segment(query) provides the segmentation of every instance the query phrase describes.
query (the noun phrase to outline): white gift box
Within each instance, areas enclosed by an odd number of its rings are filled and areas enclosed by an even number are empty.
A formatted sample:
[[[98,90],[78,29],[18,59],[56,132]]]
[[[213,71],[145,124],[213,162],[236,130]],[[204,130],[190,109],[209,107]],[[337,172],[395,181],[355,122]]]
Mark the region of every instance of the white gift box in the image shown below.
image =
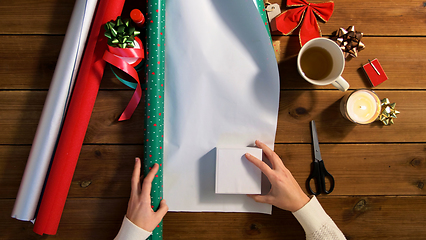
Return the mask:
[[[245,154],[249,153],[261,160],[262,158],[262,150],[258,148],[248,147],[242,148],[216,148],[216,181],[215,194],[261,194],[261,170],[248,160],[246,159]]]

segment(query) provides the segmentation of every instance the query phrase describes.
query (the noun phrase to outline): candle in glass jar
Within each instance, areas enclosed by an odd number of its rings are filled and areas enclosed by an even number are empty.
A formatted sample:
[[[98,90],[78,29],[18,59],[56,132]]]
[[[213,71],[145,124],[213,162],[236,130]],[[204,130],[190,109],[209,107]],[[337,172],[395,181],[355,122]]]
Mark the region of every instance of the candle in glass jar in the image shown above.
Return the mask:
[[[380,100],[376,94],[372,91],[365,89],[361,89],[353,92],[349,94],[342,99],[341,105],[341,109],[342,115],[351,121],[356,123],[363,124],[368,124],[376,120],[380,113],[381,109]]]

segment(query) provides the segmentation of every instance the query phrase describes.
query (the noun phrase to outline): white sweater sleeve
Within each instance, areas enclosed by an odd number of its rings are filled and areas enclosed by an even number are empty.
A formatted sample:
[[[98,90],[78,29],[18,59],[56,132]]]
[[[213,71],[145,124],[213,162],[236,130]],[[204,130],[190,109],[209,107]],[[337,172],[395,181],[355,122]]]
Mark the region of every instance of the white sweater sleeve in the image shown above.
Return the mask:
[[[140,240],[148,238],[152,233],[145,230],[139,227],[133,223],[125,216],[123,220],[122,225],[119,232],[115,238],[113,239],[116,240]]]
[[[292,213],[302,226],[305,232],[307,240],[316,240],[331,239],[335,240],[346,239],[344,235],[330,217],[326,213],[320,204],[315,196],[307,203],[307,204],[297,211]]]

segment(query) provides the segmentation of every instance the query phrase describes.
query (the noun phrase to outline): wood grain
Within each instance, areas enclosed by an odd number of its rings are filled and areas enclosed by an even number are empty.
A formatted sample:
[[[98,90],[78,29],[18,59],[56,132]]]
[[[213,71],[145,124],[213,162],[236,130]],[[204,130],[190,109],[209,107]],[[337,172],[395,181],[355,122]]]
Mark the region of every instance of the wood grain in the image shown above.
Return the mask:
[[[320,202],[348,239],[369,239],[372,235],[376,239],[416,239],[426,234],[424,226],[426,204],[425,197],[386,197],[364,196],[353,196],[349,197],[319,197]],[[274,208],[273,215],[244,213],[168,213],[164,220],[164,239],[304,239],[304,232],[290,212]],[[72,198],[67,201],[57,235],[41,237],[32,232],[32,223],[22,222],[10,218],[9,213],[14,201],[10,199],[0,199],[0,225],[8,231],[0,231],[0,239],[112,239],[118,231],[127,206],[128,198]]]
[[[335,188],[331,195],[335,196],[366,195],[400,196],[421,195],[426,195],[424,184],[426,180],[426,144],[320,144],[321,152],[322,157],[327,170],[334,176],[335,182]],[[285,165],[292,173],[305,192],[309,194],[306,187],[306,180],[310,173],[313,159],[313,152],[311,144],[277,144],[275,149],[277,153],[282,159]]]
[[[345,93],[337,91],[315,90],[317,91],[282,91],[281,95],[279,115],[276,142],[281,143],[306,143],[311,141],[309,122],[315,119],[320,142],[336,143],[355,142],[359,143],[417,142],[426,142],[426,136],[423,131],[426,127],[422,118],[425,108],[423,102],[426,101],[426,94],[422,91],[375,91],[380,98],[389,98],[391,102],[396,102],[396,108],[402,112],[395,121],[396,124],[389,126],[384,126],[381,122],[377,122],[367,125],[358,125],[351,122],[344,118],[340,112],[340,99]]]
[[[426,35],[426,26],[424,25],[426,9],[422,1],[418,0],[410,1],[377,1],[373,2],[366,0],[357,1],[355,5],[351,0],[340,0],[335,2],[335,9],[331,18],[326,24],[319,22],[323,34],[328,35],[339,28],[354,25],[361,31],[368,35],[401,36],[422,36]],[[32,0],[15,0],[13,1],[4,1],[0,7],[0,13],[3,17],[0,20],[1,27],[0,34],[65,34],[66,28],[71,15],[75,0],[67,0],[63,1],[49,0],[40,1]],[[128,0],[125,5],[134,5],[141,6],[141,4],[134,0]],[[271,3],[278,3],[284,8],[286,1],[280,0],[270,0]],[[123,11],[123,15],[128,15],[128,11]],[[324,1],[311,1],[319,3]],[[27,8],[22,6],[31,6]]]
[[[0,8],[0,24],[2,27],[0,30],[0,34],[65,34],[66,29],[74,6],[75,0],[63,0],[59,1],[51,0],[38,1],[34,0],[17,0],[13,1],[2,1]]]
[[[317,90],[319,91],[281,91],[281,97],[276,142],[281,143],[307,143],[311,141],[309,126],[311,120],[316,120],[320,142],[336,143],[341,142],[375,143],[380,142],[426,142],[426,135],[417,129],[426,129],[426,124],[422,117],[426,107],[423,103],[426,101],[426,95],[419,91],[413,91],[409,93],[402,91],[376,91],[381,98],[387,97],[393,102],[397,103],[396,108],[401,111],[393,126],[383,126],[379,121],[369,125],[358,125],[348,121],[341,116],[339,108],[340,100],[344,93],[337,91]],[[134,134],[134,132],[143,132],[143,103],[139,105],[134,115],[129,121],[121,122],[116,121],[132,95],[132,91],[101,91],[98,95],[85,138],[85,143],[111,143],[140,144],[144,141],[142,134]],[[0,144],[30,144],[33,140],[46,95],[46,91],[2,91],[0,95],[0,126],[3,135],[0,139]]]
[[[374,89],[426,89],[426,58],[421,50],[426,44],[426,39],[415,37],[389,37],[385,42],[383,37],[366,37],[362,40],[366,45],[365,50],[361,51],[358,58],[347,60],[343,76],[350,84],[352,89],[372,87],[361,67],[371,59],[378,58],[389,79]],[[0,77],[8,83],[0,85],[0,89],[48,90],[63,40],[63,36],[26,36],[27,42],[22,42],[19,36],[0,36],[0,41],[4,44],[13,48],[0,48],[0,53],[4,60],[0,67]],[[278,59],[281,81],[281,89],[335,89],[331,85],[323,86],[314,86],[304,80],[297,71],[296,64],[297,54],[300,49],[297,36],[283,37],[274,37]],[[106,67],[102,82],[101,89],[129,89],[115,78],[111,71],[110,67]],[[140,78],[145,77],[140,72]],[[395,51],[388,51],[395,47]]]
[[[335,1],[334,11],[329,21],[325,24],[322,20],[318,20],[321,31],[323,35],[330,35],[335,31],[341,27],[345,28],[354,25],[358,31],[362,32],[367,36],[375,36],[379,35],[386,36],[426,36],[426,26],[424,25],[426,9],[424,2],[420,0],[408,1],[393,1],[379,0],[375,1],[365,0],[360,0],[355,2],[348,0]],[[267,0],[271,3],[278,3],[281,7],[283,12],[286,8],[286,0]],[[327,2],[320,0],[314,0],[308,2],[316,3]]]
[[[70,198],[77,197],[128,197],[130,194],[130,179],[133,169],[135,156],[143,156],[143,145],[127,145],[123,146],[117,145],[84,145],[81,151],[76,169],[71,185],[69,195]],[[0,198],[15,198],[17,194],[29,154],[31,146],[0,146]]]
[[[35,0],[15,0],[13,1],[2,1],[0,8],[0,14],[3,18],[0,18],[0,24],[2,27],[0,30],[0,34],[41,34],[64,35],[66,31],[72,12],[76,0],[45,0],[41,1]],[[127,0],[123,9],[122,14],[125,18],[129,18],[130,11],[134,8],[145,9],[145,2],[136,0]]]
[[[368,59],[378,59],[388,78],[389,79],[373,89],[396,89],[400,90],[405,89],[425,89],[426,73],[426,58],[422,51],[418,51],[426,44],[426,38],[410,37],[389,37],[385,38],[381,37],[364,37],[362,40],[366,47],[364,50],[360,51],[357,58],[347,58],[345,65],[345,69],[342,75],[350,85],[350,89],[368,88],[372,87],[362,67],[364,64],[368,63]],[[274,42],[278,47],[275,48],[279,56],[278,60],[281,82],[281,89],[335,89],[332,85],[320,86],[316,86],[309,83],[302,78],[297,70],[297,55],[300,49],[297,36],[285,36],[283,37],[274,37]]]
[[[426,195],[424,185],[426,181],[426,144],[321,144],[322,155],[327,169],[335,178],[336,184],[332,196],[361,195],[405,196],[416,195]],[[128,197],[130,193],[130,178],[133,168],[134,156],[143,156],[143,145],[85,145],[82,149],[69,193],[69,198],[84,197]],[[12,198],[16,196],[25,167],[29,152],[31,146],[0,146],[0,197],[5,198]],[[278,144],[274,147],[278,155],[282,158],[284,163],[293,174],[303,190],[307,193],[305,182],[311,170],[312,154],[312,144]],[[390,152],[384,156],[383,152]]]
[[[2,64],[0,64],[0,78],[6,83],[0,85],[0,89],[15,90],[48,90],[49,88],[62,45],[64,38],[63,36],[47,36],[31,35],[25,37],[26,41],[22,41],[22,37],[18,35],[4,36],[0,36],[0,41],[10,48],[0,47],[0,54],[2,57]],[[110,67],[106,66],[100,89],[130,89],[123,84],[119,82],[113,74]],[[120,73],[120,69],[115,72]],[[140,77],[143,77],[141,72]],[[127,79],[124,75],[123,78]]]
[[[89,125],[85,137],[85,143],[124,143],[129,144],[138,143],[142,143],[143,136],[142,132],[143,118],[143,102],[140,104],[130,120],[123,122],[118,122],[118,118],[128,103],[134,91],[101,91],[98,95]],[[0,139],[0,144],[31,144],[33,140],[46,96],[47,91],[0,91],[0,126],[3,135]],[[136,130],[142,134],[134,134]]]

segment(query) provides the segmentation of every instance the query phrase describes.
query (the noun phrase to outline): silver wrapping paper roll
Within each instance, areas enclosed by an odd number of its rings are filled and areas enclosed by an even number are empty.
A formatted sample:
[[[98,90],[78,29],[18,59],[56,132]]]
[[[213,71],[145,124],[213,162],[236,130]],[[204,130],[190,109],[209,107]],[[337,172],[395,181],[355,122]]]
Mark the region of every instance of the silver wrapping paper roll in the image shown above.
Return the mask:
[[[72,89],[77,73],[97,3],[97,0],[76,0],[72,15],[67,30],[54,73],[35,136],[25,170],[14,206],[12,217],[24,221],[30,221],[34,219],[40,196],[46,176],[57,141]]]

